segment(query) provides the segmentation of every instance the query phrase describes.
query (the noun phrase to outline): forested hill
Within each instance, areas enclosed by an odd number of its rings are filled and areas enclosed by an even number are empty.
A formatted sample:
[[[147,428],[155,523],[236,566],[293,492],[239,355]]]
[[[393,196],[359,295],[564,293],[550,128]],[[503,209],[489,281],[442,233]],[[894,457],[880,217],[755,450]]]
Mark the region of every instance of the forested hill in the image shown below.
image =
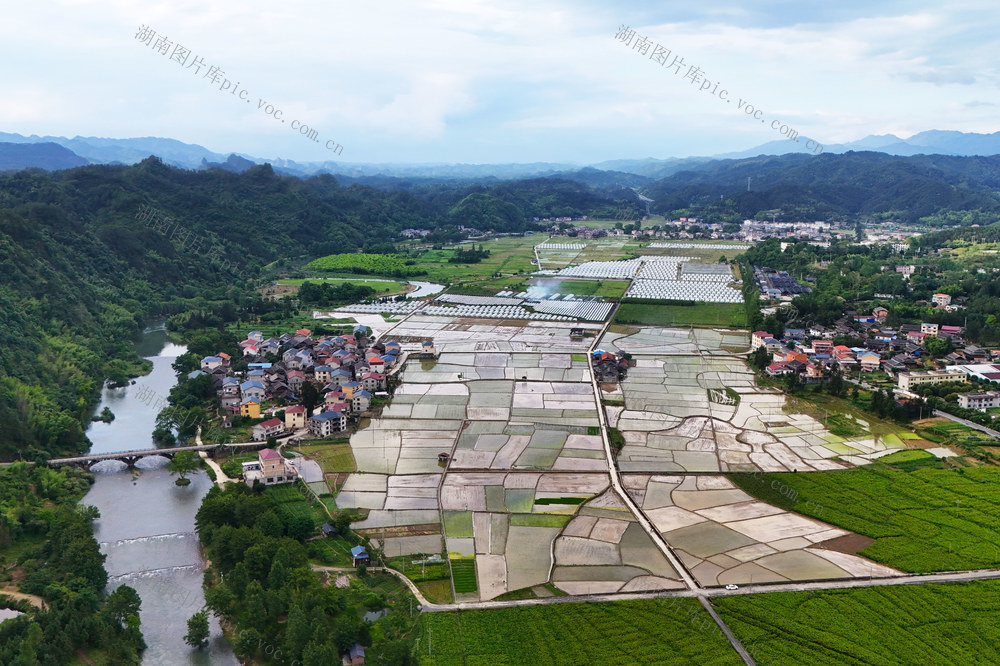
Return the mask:
[[[608,207],[608,200],[583,184],[546,179],[490,186],[431,185],[413,192],[380,190],[360,185],[341,186],[331,175],[304,180],[278,176],[265,164],[237,174],[221,169],[194,172],[174,169],[153,158],[132,166],[89,166],[51,173],[28,171],[0,175],[0,422],[0,460],[79,451],[85,447],[84,428],[104,377],[122,382],[137,366],[129,344],[148,318],[186,312],[211,312],[226,303],[229,310],[245,302],[250,291],[239,284],[259,277],[265,265],[286,257],[313,258],[365,248],[379,252],[405,227],[432,229],[459,224],[507,233],[532,228],[531,216],[591,214],[594,207]]]
[[[755,216],[763,211],[780,210],[782,220],[828,220],[834,218],[850,219],[859,216],[890,217],[907,223],[948,210],[999,212],[1000,208],[1000,156],[982,157],[960,157],[937,155],[899,157],[873,152],[851,152],[841,155],[801,155],[761,156],[749,159],[713,161],[660,180],[643,191],[655,200],[654,211],[666,214],[680,210],[710,221],[737,221]]]

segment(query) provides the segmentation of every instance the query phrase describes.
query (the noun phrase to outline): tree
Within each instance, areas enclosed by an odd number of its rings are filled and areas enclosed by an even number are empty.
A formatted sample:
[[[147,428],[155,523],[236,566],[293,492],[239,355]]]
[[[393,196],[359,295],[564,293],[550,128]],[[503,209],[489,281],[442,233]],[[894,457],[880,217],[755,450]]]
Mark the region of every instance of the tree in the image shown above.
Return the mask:
[[[307,417],[311,417],[313,413],[313,410],[320,401],[321,397],[317,389],[312,383],[307,381],[302,384],[301,393],[301,404],[307,408]]]
[[[770,364],[771,360],[771,356],[766,347],[764,346],[759,346],[750,356],[750,364],[758,370],[762,370]]]
[[[210,633],[209,630],[208,615],[206,610],[202,609],[190,617],[187,622],[188,631],[184,638],[185,642],[193,647],[202,648],[207,646]]]
[[[128,620],[130,616],[138,617],[141,604],[141,599],[135,590],[131,587],[127,585],[121,585],[112,593],[108,596],[104,610],[112,621],[120,627],[125,628],[128,624]]]
[[[196,458],[194,451],[182,451],[175,454],[166,467],[170,473],[179,475],[180,478],[174,482],[178,485],[188,485],[190,481],[185,475],[198,469],[201,464],[200,460]]]
[[[930,336],[924,339],[924,347],[928,353],[935,357],[939,357],[947,355],[954,349],[950,339],[944,339],[934,336]]]

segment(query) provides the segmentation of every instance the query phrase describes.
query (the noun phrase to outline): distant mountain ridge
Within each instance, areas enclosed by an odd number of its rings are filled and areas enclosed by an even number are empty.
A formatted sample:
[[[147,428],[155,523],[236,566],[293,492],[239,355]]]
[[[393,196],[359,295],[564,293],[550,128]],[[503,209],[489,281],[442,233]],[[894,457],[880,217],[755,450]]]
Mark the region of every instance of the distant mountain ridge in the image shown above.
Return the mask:
[[[87,165],[90,161],[54,142],[43,142],[30,144],[0,143],[0,171],[16,171],[31,168],[38,168],[50,171],[66,169]]]
[[[3,169],[35,168],[61,169],[88,163],[134,164],[154,154],[165,163],[187,169],[218,168],[241,171],[253,164],[270,163],[276,172],[303,177],[324,173],[343,176],[355,182],[385,182],[392,179],[413,180],[469,181],[508,180],[556,176],[607,187],[618,184],[624,187],[640,186],[648,182],[702,166],[715,160],[751,158],[763,155],[812,154],[805,147],[807,137],[801,136],[797,142],[786,139],[768,142],[747,150],[707,156],[607,160],[589,165],[553,162],[498,164],[432,163],[408,164],[384,163],[302,162],[281,158],[262,158],[240,153],[216,153],[201,146],[167,138],[143,137],[120,139],[89,137],[24,136],[19,134],[0,132],[0,164]],[[839,154],[851,151],[871,151],[900,156],[935,154],[955,156],[987,156],[1000,154],[1000,132],[988,134],[941,130],[928,130],[904,139],[894,135],[871,135],[849,143],[824,145],[823,154]],[[71,152],[57,157],[51,146],[39,153],[28,151],[12,144],[55,144]],[[84,160],[74,162],[73,156]]]

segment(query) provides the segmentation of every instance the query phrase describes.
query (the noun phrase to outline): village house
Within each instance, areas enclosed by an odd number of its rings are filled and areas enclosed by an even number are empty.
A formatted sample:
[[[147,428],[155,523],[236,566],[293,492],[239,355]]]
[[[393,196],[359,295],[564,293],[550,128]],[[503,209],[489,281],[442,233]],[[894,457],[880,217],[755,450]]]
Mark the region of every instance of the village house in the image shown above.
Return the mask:
[[[351,548],[351,553],[354,567],[360,564],[367,564],[369,560],[369,556],[364,546],[355,546]]]
[[[318,365],[313,369],[315,380],[324,384],[328,383],[330,380],[330,374],[334,369],[329,365]]]
[[[255,424],[252,428],[251,440],[256,441],[265,441],[270,437],[275,437],[281,434],[285,431],[285,424],[279,419],[273,418],[258,424]]]
[[[920,326],[920,332],[925,333],[923,334],[934,336],[938,335],[939,331],[939,324],[935,323],[922,323]]]
[[[294,405],[285,408],[285,427],[289,430],[305,427],[306,423],[306,407],[299,405]]]
[[[247,380],[240,385],[240,393],[243,398],[253,398],[262,401],[266,396],[266,391],[262,382],[255,380]]]
[[[296,475],[296,470],[285,462],[284,458],[276,451],[266,447],[258,453],[258,460],[243,463],[243,474],[246,484],[251,485],[258,481],[266,485],[271,485],[295,481]]]
[[[286,382],[289,388],[294,392],[298,393],[305,380],[305,372],[302,370],[289,370],[286,374]]]
[[[958,402],[960,407],[964,409],[974,409],[986,412],[987,409],[1000,407],[1000,391],[990,391],[986,392],[978,392],[962,393],[958,394]]]
[[[771,376],[776,376],[788,374],[793,374],[793,369],[789,368],[787,362],[782,361],[769,364],[764,371]]]
[[[766,331],[756,331],[752,333],[750,343],[750,351],[755,351],[759,348],[765,345],[765,340],[772,336]]]
[[[880,355],[873,353],[865,353],[860,358],[860,366],[863,372],[874,372],[878,370],[880,366],[881,360]]]
[[[252,397],[247,397],[242,400],[240,404],[240,415],[246,417],[255,418],[253,419],[260,418],[260,402]]]
[[[386,388],[385,387],[385,374],[378,372],[367,372],[362,375],[361,380],[364,386],[365,390],[372,392]]]
[[[308,424],[310,433],[318,437],[327,437],[336,432],[342,431],[346,429],[347,421],[346,416],[341,412],[331,410],[319,413],[310,418]]]
[[[882,306],[878,306],[873,309],[873,315],[877,323],[883,323],[888,315],[888,309]]]
[[[942,293],[937,293],[932,296],[932,302],[938,307],[944,307],[950,305],[952,299],[950,295]]]
[[[905,372],[901,372],[897,374],[898,387],[901,391],[912,392],[912,388],[922,385],[956,381],[961,382],[968,382],[968,375],[967,371],[955,369],[956,370],[938,370]]]
[[[365,664],[365,652],[364,648],[361,644],[357,643],[351,647],[348,653],[343,656],[342,661],[343,666],[360,666]]]
[[[832,340],[814,340],[811,345],[815,354],[832,355],[834,346]]]
[[[222,357],[215,355],[217,356],[206,356],[201,361],[201,369],[209,372],[224,365],[225,361]]]
[[[354,412],[363,412],[369,410],[372,395],[369,391],[362,389],[361,390],[355,391],[352,396],[352,408]]]

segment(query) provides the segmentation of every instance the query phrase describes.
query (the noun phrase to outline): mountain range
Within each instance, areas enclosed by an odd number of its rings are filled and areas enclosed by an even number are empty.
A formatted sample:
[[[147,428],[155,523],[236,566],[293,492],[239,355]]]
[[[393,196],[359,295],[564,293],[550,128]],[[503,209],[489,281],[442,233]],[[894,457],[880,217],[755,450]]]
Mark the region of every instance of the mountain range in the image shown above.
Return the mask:
[[[154,154],[165,163],[187,169],[220,168],[239,173],[256,164],[270,163],[276,172],[300,177],[323,173],[339,175],[347,181],[370,182],[374,179],[386,179],[442,181],[452,180],[485,182],[537,177],[559,176],[593,185],[632,187],[698,167],[715,160],[752,158],[763,155],[807,154],[804,136],[797,142],[786,140],[772,141],[747,150],[701,157],[620,159],[586,165],[552,162],[517,164],[458,164],[436,163],[406,164],[385,163],[301,162],[280,158],[261,158],[249,155],[216,153],[196,144],[189,144],[169,138],[149,137],[118,139],[91,137],[24,136],[19,134],[0,132],[0,171],[34,168],[56,170],[89,164],[134,164]],[[892,134],[868,136],[853,142],[824,146],[822,152],[838,154],[854,151],[870,151],[900,156],[925,155],[984,156],[1000,154],[1000,132],[989,134],[928,130],[904,139]]]

